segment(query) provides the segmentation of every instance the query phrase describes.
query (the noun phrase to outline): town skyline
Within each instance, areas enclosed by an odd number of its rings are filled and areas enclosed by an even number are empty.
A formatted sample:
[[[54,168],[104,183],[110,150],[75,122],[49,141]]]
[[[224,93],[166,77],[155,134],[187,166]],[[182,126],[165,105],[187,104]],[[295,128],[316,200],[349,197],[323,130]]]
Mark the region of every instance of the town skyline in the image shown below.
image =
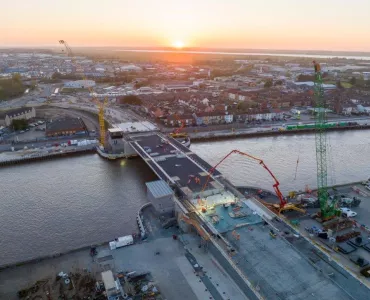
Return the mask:
[[[278,3],[270,0],[260,3],[236,0],[231,3],[223,0],[215,1],[206,0],[181,2],[165,0],[159,4],[152,1],[143,0],[134,2],[113,0],[106,4],[95,1],[80,0],[76,3],[70,0],[58,1],[35,0],[31,3],[27,1],[16,2],[0,1],[1,8],[7,13],[0,19],[0,47],[56,47],[58,39],[63,38],[76,47],[145,47],[204,48],[290,50],[366,51],[370,51],[370,41],[364,38],[370,29],[370,22],[366,15],[370,8],[370,3],[363,0],[352,0],[350,10],[347,2],[329,0],[322,3],[318,0],[314,0],[308,3],[283,0]]]

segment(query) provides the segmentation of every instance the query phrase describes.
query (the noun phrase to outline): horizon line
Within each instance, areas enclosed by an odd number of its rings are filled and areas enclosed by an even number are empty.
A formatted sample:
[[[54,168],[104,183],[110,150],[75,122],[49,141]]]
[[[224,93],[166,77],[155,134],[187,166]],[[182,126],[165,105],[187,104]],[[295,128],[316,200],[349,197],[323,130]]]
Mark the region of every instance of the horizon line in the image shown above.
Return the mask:
[[[260,51],[299,52],[317,52],[338,53],[342,52],[351,53],[370,53],[370,50],[331,50],[319,49],[315,50],[309,49],[282,49],[278,48],[273,49],[265,48],[245,48],[237,47],[233,48],[229,47],[184,47],[180,49],[168,46],[111,46],[113,45],[105,46],[94,45],[90,46],[83,46],[79,45],[77,46],[73,46],[74,49],[79,48],[106,48],[104,49],[113,48],[117,48],[131,50],[170,50],[174,52],[183,52],[201,50],[222,50],[233,51],[231,50],[240,51],[240,50],[254,52]],[[60,48],[56,45],[41,45],[37,46],[27,45],[0,45],[0,50],[9,49],[41,49],[45,48],[49,49]]]

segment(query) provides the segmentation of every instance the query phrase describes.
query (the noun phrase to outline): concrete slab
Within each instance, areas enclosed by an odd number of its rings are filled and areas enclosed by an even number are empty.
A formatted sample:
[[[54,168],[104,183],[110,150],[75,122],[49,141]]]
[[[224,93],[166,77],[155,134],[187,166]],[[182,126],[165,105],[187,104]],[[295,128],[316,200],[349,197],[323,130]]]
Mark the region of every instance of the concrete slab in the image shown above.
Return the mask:
[[[261,223],[262,219],[259,215],[255,213],[243,202],[238,202],[241,206],[238,211],[234,211],[235,206],[230,206],[225,208],[223,205],[217,205],[214,209],[210,209],[205,213],[200,213],[208,222],[213,223],[213,225],[220,233],[224,233],[233,229],[239,226],[244,226],[248,224],[252,224]],[[212,216],[217,215],[219,220],[218,222],[212,222]],[[220,195],[221,201],[228,201],[228,196],[231,200],[231,197],[227,195],[223,200],[221,194]],[[237,213],[241,213],[241,217],[232,217],[229,216]]]
[[[177,260],[180,257],[184,257],[184,249],[181,243],[170,238],[159,238],[150,242],[149,242],[114,250],[112,254],[115,260],[116,271],[150,271],[160,290],[167,299],[196,299],[196,296],[180,269]],[[155,255],[156,251],[161,253],[159,255]]]
[[[199,248],[201,241],[199,237],[195,235],[189,234],[185,234],[181,235],[182,241],[186,244],[186,248],[196,259],[198,263],[202,266],[208,277],[223,298],[224,299],[243,300],[247,299],[245,295],[239,288],[213,256],[205,250],[204,246]]]
[[[202,300],[211,298],[212,297],[211,293],[207,290],[204,284],[200,278],[194,273],[194,269],[193,268],[185,257],[178,257],[176,260],[178,266],[182,273],[186,279],[189,285],[193,291],[197,298],[196,299]],[[187,298],[182,298],[185,299]]]
[[[300,299],[350,299],[352,298],[326,277],[315,269],[303,256],[287,245],[287,243],[279,237],[273,238],[269,235],[270,228],[259,225],[244,227],[236,230],[241,236],[239,241],[235,241],[229,232],[227,236],[237,250],[237,254],[233,259],[253,284],[259,288],[261,293],[268,299],[287,299],[291,300]]]

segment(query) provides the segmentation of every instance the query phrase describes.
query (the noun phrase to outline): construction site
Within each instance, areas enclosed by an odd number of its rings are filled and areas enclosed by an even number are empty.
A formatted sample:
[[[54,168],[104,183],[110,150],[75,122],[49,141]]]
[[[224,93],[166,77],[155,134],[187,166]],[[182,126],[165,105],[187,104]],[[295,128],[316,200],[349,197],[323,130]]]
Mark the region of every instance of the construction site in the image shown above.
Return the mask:
[[[109,149],[122,157],[140,156],[160,179],[147,186],[150,204],[154,207],[153,218],[140,211],[137,217],[141,235],[136,238],[135,245],[119,249],[97,248],[97,255],[91,250],[95,269],[80,269],[67,272],[55,272],[55,277],[44,281],[37,281],[35,285],[19,291],[19,297],[23,299],[105,299],[121,299],[193,299],[313,299],[370,299],[370,231],[366,223],[370,218],[366,202],[370,202],[370,193],[367,193],[368,182],[352,187],[346,192],[328,187],[328,177],[325,100],[320,65],[314,61],[316,109],[315,119],[317,175],[317,191],[292,192],[285,197],[280,190],[280,182],[262,159],[239,150],[234,150],[227,154],[213,167],[189,149],[190,141],[187,135],[180,132],[182,127],[169,135],[162,134],[154,125],[142,122],[116,124],[106,132],[104,118],[105,101],[96,102],[99,107],[100,141],[100,151],[105,152]],[[216,169],[226,160],[236,156],[251,162],[251,175],[254,168],[262,168],[271,184],[271,191],[245,187],[238,189]],[[221,273],[236,286],[243,296],[232,297],[220,281],[212,282],[212,272],[204,273],[196,254],[210,256],[218,267],[215,273]],[[162,226],[153,224],[160,218],[176,220],[177,227],[170,226],[170,231],[155,238],[153,232]],[[167,270],[160,270],[167,256],[187,280],[186,285],[177,277],[171,278],[172,267],[166,263]],[[364,203],[366,208],[358,222],[352,216],[361,215],[361,208]],[[74,57],[67,43],[61,40],[68,54]],[[196,286],[192,273],[201,284],[201,288]],[[175,278],[179,279],[172,288],[169,283]],[[185,289],[184,294],[176,293],[176,289]],[[152,257],[148,258],[148,248]],[[85,258],[85,264],[91,265]]]
[[[327,182],[327,151],[325,107],[325,97],[322,85],[320,65],[315,64],[316,125],[317,191],[307,190],[303,193],[292,192],[285,196],[281,193],[278,180],[263,160],[238,150],[233,150],[212,167],[174,139],[168,138],[158,133],[132,133],[122,135],[139,156],[143,158],[160,179],[165,180],[174,192],[176,214],[180,228],[186,232],[193,228],[202,238],[205,248],[221,261],[225,259],[246,282],[244,289],[250,298],[252,293],[261,299],[367,299],[369,295],[369,269],[368,262],[370,258],[368,249],[369,237],[368,227],[363,223],[354,221],[349,209],[360,205],[359,196],[367,197],[366,186],[352,188],[353,194],[341,195],[336,188],[330,194]],[[253,193],[241,193],[216,170],[221,163],[235,155],[240,156],[254,163],[254,167],[263,168],[271,182],[273,193],[256,189]]]

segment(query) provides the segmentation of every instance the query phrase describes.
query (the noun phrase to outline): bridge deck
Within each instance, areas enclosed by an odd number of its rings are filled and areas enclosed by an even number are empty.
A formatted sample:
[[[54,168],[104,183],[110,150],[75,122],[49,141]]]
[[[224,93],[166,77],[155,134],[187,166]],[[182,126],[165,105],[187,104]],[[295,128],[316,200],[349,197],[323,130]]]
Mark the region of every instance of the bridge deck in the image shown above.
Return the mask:
[[[178,185],[182,188],[185,187],[189,188],[192,192],[197,193],[201,191],[207,180],[208,175],[209,165],[195,154],[172,138],[168,138],[158,134],[154,133],[150,135],[132,136],[131,139],[131,145],[135,150],[146,162],[158,176],[164,180],[169,181]],[[205,190],[213,188],[214,179],[211,179]],[[213,175],[221,175],[217,170]],[[199,182],[196,182],[195,177],[199,178]]]

